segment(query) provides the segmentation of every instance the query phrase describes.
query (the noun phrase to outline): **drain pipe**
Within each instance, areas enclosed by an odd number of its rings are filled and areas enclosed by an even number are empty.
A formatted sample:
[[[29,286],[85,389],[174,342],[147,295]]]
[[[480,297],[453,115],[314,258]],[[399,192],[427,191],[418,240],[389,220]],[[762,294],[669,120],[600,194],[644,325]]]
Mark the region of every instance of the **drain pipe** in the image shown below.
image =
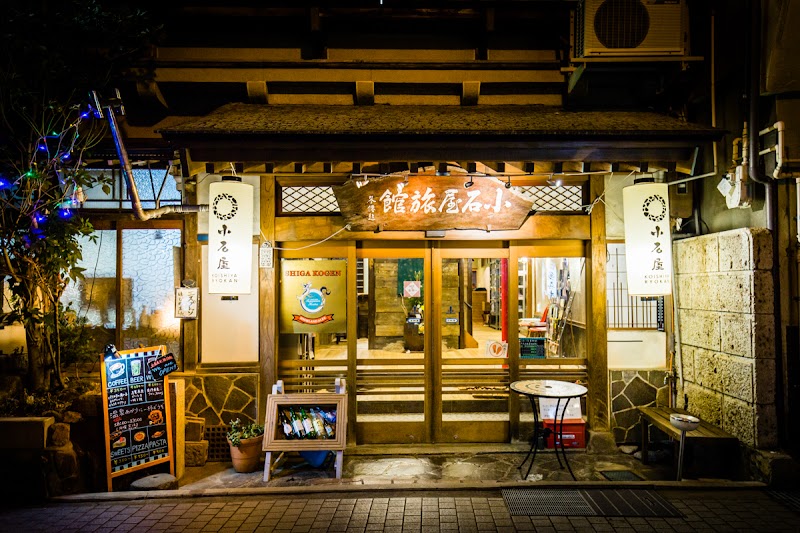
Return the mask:
[[[196,213],[209,211],[209,205],[172,205],[146,211],[142,207],[137,187],[133,178],[132,167],[119,128],[114,107],[119,107],[121,113],[124,114],[124,107],[122,107],[119,90],[116,90],[116,97],[101,105],[98,94],[93,90],[92,97],[95,104],[95,115],[101,119],[105,114],[110,126],[111,134],[114,141],[123,174],[125,178],[134,213],[137,219],[143,221],[158,218],[169,213]]]
[[[762,174],[758,164],[759,159],[758,140],[759,111],[758,107],[760,92],[761,64],[761,0],[751,0],[751,27],[749,49],[750,62],[749,83],[749,105],[750,141],[748,148],[749,162],[749,177],[765,187],[765,212],[767,228],[771,233],[773,262],[772,266],[773,300],[775,323],[774,348],[775,352],[775,398],[777,420],[783,420],[785,411],[784,398],[783,329],[780,294],[781,294],[779,259],[779,238],[777,224],[777,206],[776,183]],[[782,445],[785,441],[786,429],[784,424],[778,424],[778,442]]]

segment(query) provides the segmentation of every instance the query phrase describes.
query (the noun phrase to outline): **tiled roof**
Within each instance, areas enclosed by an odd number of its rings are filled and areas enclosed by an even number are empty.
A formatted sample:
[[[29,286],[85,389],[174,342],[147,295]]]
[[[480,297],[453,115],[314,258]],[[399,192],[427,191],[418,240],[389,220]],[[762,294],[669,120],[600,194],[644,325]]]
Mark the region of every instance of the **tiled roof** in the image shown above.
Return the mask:
[[[196,118],[159,130],[165,137],[179,136],[260,135],[393,135],[400,136],[417,135],[498,136],[596,138],[640,137],[649,138],[682,138],[691,137],[714,138],[721,136],[722,130],[686,122],[654,112],[616,111],[576,111],[546,106],[397,106],[383,105],[365,106],[273,105],[230,103],[201,118]]]

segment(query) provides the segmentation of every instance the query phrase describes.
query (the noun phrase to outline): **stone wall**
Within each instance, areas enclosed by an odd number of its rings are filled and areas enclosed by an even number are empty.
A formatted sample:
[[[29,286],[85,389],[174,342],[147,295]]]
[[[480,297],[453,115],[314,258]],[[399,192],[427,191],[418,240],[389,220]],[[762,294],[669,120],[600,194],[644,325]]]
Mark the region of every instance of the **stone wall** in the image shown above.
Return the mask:
[[[204,418],[207,427],[229,425],[232,419],[239,418],[245,422],[255,421],[257,416],[257,396],[258,374],[220,374],[185,376],[186,386],[185,396],[186,400],[186,415]]]
[[[616,443],[640,443],[641,436],[638,407],[645,407],[654,405],[663,406],[669,405],[669,385],[664,381],[668,374],[663,370],[611,370],[609,378],[611,397],[611,425]]]
[[[688,398],[689,411],[735,435],[745,444],[760,449],[774,447],[777,443],[775,403],[775,369],[774,330],[771,237],[768,230],[757,228],[745,228],[681,240],[674,243],[675,269],[677,285],[676,303],[679,322],[681,357],[677,362],[679,374],[683,376],[683,391],[679,392],[678,405],[682,406],[684,393]]]

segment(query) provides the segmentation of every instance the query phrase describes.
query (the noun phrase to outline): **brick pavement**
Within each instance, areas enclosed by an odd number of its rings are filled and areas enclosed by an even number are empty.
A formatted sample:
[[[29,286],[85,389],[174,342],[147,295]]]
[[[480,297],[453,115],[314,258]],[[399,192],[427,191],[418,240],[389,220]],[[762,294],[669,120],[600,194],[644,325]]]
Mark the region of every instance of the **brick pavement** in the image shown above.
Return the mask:
[[[136,532],[145,531],[229,532],[240,531],[334,532],[434,532],[438,531],[483,532],[529,531],[548,532],[577,531],[581,532],[754,531],[761,532],[800,531],[800,515],[771,499],[764,490],[696,490],[669,489],[657,491],[683,514],[683,518],[511,516],[499,491],[484,490],[467,492],[403,492],[386,494],[376,491],[369,497],[362,493],[325,494],[255,495],[66,503],[58,502],[14,509],[0,509],[0,532],[52,531]]]

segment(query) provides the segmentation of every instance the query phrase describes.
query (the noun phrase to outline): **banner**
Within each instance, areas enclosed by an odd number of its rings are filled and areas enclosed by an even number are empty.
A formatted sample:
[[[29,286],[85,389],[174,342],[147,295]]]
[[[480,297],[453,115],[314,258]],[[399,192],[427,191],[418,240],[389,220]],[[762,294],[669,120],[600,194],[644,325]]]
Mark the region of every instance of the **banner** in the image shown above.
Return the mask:
[[[213,294],[249,294],[251,290],[252,250],[253,185],[234,181],[223,181],[210,184],[209,188],[208,281],[208,293]]]
[[[640,183],[623,188],[623,198],[627,279],[629,295],[647,296],[671,295],[672,258],[668,187],[666,183]]]
[[[346,260],[281,260],[280,333],[346,333]]]

